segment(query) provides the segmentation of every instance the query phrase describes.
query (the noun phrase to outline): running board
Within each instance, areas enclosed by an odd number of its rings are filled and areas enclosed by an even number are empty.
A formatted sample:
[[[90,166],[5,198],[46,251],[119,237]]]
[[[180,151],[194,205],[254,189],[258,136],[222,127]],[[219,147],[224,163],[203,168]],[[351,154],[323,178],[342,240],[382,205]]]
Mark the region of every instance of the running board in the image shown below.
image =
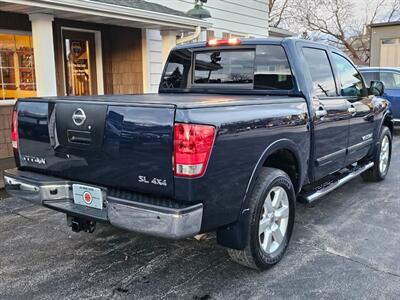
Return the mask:
[[[328,185],[318,189],[310,191],[311,192],[302,193],[299,195],[300,201],[307,203],[311,203],[322,197],[341,186],[353,179],[362,173],[366,171],[374,166],[374,162],[371,162],[359,167],[356,167],[354,171],[351,171],[343,177],[332,182]]]

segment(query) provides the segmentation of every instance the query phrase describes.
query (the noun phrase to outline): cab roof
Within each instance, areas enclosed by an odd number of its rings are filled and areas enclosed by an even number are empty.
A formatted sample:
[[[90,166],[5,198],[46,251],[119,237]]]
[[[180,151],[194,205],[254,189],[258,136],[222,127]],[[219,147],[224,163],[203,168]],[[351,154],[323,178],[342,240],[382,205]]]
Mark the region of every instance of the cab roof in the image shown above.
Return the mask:
[[[330,45],[325,43],[312,41],[294,37],[276,38],[271,37],[267,38],[239,38],[241,46],[252,45],[269,45],[273,44],[280,45],[286,43],[290,44],[300,42],[313,46],[327,48],[337,51],[341,52],[340,50]],[[185,49],[207,48],[207,42],[199,42],[180,45],[175,46],[172,50]],[[231,47],[228,45],[224,45],[224,47]],[[219,48],[218,47],[209,47],[212,48]]]

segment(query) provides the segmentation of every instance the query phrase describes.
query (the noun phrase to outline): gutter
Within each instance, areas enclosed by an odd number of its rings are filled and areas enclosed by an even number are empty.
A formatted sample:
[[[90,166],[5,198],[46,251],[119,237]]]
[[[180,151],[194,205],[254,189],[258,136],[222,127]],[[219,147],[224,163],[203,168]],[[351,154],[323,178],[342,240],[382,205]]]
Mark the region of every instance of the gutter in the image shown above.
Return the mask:
[[[191,35],[181,38],[176,41],[177,46],[178,45],[190,42],[198,38],[201,32],[201,27],[199,26],[197,26],[194,33]]]
[[[138,22],[155,24],[165,26],[181,28],[183,27],[191,29],[198,26],[207,28],[212,26],[212,23],[207,22],[200,19],[167,14],[151,11],[128,7],[105,3],[102,3],[89,0],[66,0],[62,1],[50,0],[13,0],[12,3],[22,5],[34,7],[39,7],[48,10],[50,9],[55,10],[72,12],[82,14],[92,15]]]

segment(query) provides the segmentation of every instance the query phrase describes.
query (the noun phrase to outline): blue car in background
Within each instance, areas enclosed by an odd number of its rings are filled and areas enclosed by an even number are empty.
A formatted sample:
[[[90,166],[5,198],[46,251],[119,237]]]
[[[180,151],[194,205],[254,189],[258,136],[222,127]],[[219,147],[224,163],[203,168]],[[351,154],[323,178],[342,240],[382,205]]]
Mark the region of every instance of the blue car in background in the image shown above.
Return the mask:
[[[390,101],[391,105],[391,109],[395,122],[398,126],[400,123],[400,68],[378,67],[367,67],[365,68],[359,68],[359,69],[365,80],[368,85],[372,81],[381,81],[385,84],[385,89],[384,98]]]

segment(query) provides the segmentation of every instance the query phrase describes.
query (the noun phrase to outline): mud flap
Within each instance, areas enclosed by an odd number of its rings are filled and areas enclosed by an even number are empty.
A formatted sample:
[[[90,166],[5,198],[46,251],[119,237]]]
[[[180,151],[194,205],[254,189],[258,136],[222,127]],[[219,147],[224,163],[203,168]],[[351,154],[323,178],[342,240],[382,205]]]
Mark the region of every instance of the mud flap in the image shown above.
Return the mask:
[[[241,250],[245,248],[248,241],[248,237],[249,233],[248,231],[250,219],[250,209],[246,208],[248,209],[243,210],[240,216],[238,221],[223,228],[217,230],[217,242],[221,245],[232,249]]]

